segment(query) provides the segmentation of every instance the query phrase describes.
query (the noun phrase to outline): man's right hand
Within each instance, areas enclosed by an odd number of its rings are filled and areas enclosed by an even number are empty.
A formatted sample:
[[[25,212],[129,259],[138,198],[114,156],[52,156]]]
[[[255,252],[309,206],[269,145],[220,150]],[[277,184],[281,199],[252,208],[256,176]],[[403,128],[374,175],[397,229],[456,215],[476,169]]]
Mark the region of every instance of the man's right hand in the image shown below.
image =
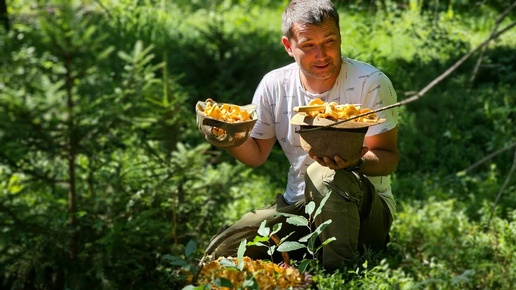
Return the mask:
[[[334,170],[350,168],[356,166],[359,162],[361,157],[362,157],[367,153],[368,149],[368,147],[362,147],[360,158],[350,160],[346,160],[342,158],[338,155],[335,155],[333,159],[328,157],[322,157],[316,156],[312,154],[308,154],[308,155],[322,166],[324,166]]]

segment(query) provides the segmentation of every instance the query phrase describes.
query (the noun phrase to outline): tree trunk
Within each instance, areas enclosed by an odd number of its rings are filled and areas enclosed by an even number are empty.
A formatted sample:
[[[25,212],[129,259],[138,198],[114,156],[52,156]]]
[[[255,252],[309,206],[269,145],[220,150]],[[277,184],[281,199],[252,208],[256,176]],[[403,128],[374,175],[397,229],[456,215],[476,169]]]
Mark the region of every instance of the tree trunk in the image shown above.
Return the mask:
[[[10,29],[10,24],[8,15],[7,6],[6,0],[0,0],[0,22],[2,22],[4,27],[6,31],[9,31]]]
[[[68,117],[67,123],[69,132],[68,147],[68,175],[69,181],[68,204],[68,223],[71,229],[70,246],[70,258],[72,262],[77,258],[78,250],[77,220],[76,216],[77,210],[77,197],[75,179],[76,142],[75,130],[74,109],[73,92],[72,92],[74,80],[72,76],[72,64],[71,55],[66,54],[64,59],[66,68],[67,69],[65,87],[66,88]]]

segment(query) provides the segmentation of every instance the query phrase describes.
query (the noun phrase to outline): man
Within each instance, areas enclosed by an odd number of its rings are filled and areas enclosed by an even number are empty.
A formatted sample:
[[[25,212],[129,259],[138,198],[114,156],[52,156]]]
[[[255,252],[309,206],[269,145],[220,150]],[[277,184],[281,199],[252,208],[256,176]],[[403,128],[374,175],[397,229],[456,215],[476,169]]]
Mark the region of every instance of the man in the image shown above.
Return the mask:
[[[282,216],[275,216],[276,211],[304,215],[304,204],[312,199],[318,204],[326,194],[332,193],[323,208],[323,212],[315,222],[316,226],[328,219],[333,220],[320,236],[322,241],[332,237],[337,239],[322,248],[322,265],[329,270],[339,269],[345,262],[352,261],[356,253],[366,248],[377,250],[383,249],[388,241],[388,235],[395,211],[395,204],[391,191],[389,175],[395,170],[399,159],[397,144],[397,109],[378,112],[378,116],[387,120],[381,124],[369,127],[360,159],[346,160],[337,155],[333,158],[310,156],[301,148],[296,126],[291,125],[289,121],[295,113],[293,107],[306,105],[315,98],[340,104],[360,104],[364,107],[375,109],[396,103],[396,94],[389,79],[373,66],[341,56],[341,40],[338,13],[330,0],[292,0],[285,9],[282,20],[282,43],[286,51],[296,62],[265,74],[253,97],[253,103],[257,104],[257,121],[249,139],[241,145],[227,150],[237,159],[247,165],[254,167],[262,165],[267,159],[276,141],[280,144],[290,163],[287,188],[284,194],[277,197],[275,206],[249,213],[225,231],[213,238],[210,245],[217,245],[214,255],[235,255],[241,239],[253,240],[256,234],[237,230],[259,225],[264,220],[268,220],[270,226],[281,221],[284,228],[279,233],[280,238],[294,231],[288,240],[294,240],[306,234],[301,227],[289,227]],[[267,258],[264,248],[252,247],[247,249],[246,255],[256,258]],[[228,238],[227,233],[236,233]]]

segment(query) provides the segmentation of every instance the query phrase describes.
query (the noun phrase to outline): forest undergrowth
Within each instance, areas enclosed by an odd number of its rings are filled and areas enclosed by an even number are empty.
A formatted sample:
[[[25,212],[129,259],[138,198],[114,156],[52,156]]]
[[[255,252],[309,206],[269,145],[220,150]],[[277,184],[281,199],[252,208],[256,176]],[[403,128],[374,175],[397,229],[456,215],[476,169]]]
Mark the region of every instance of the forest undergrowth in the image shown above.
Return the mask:
[[[258,82],[266,72],[291,61],[281,45],[280,17],[285,1],[42,1],[6,0],[7,13],[0,11],[0,18],[9,20],[0,30],[0,227],[0,289],[177,289],[188,284],[181,271],[197,266],[209,241],[219,228],[232,222],[250,210],[270,205],[277,194],[283,193],[288,165],[280,149],[275,147],[267,163],[256,169],[246,168],[226,152],[209,145],[196,128],[194,103],[208,98],[241,105],[249,103]],[[400,102],[399,147],[402,159],[392,179],[398,209],[386,252],[358,257],[354,265],[329,274],[317,265],[294,261],[295,267],[303,267],[312,277],[312,289],[514,289],[516,285],[516,94],[516,53],[515,4],[504,1],[387,1],[335,1],[341,12],[342,37],[344,55],[374,64],[391,78]]]

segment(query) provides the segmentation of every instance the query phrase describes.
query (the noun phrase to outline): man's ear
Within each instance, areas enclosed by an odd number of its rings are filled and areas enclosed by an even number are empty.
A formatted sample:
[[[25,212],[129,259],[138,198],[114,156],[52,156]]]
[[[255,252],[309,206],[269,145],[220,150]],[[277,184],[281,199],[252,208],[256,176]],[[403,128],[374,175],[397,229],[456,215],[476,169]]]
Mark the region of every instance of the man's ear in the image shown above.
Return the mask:
[[[291,44],[287,37],[283,36],[282,39],[282,43],[286,51],[289,55],[289,56],[293,57],[292,49]]]

